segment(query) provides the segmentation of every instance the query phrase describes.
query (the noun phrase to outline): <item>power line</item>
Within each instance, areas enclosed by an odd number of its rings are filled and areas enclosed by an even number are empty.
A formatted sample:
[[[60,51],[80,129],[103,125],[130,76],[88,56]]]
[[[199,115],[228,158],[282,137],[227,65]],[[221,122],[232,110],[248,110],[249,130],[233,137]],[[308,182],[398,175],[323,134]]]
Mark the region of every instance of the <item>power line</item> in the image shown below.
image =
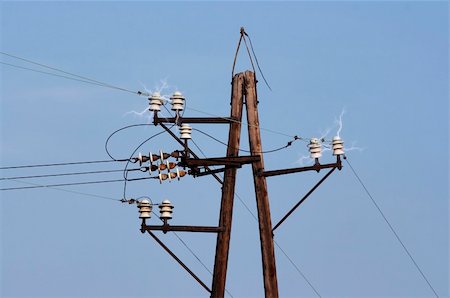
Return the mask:
[[[0,167],[0,170],[12,169],[27,168],[42,167],[61,166],[72,165],[87,164],[102,163],[117,162],[121,162],[130,161],[127,159],[122,159],[120,160],[105,160],[85,161],[69,162],[61,163],[41,164],[28,165],[10,166]]]
[[[303,273],[300,269],[295,263],[289,256],[275,240],[274,241],[275,245],[278,247],[283,254],[285,256],[295,269],[303,278],[308,284],[313,291],[314,291],[316,295],[320,298],[322,297],[316,289],[310,282]]]
[[[250,36],[244,31],[244,35],[248,37],[250,43],[250,47],[252,52],[255,59],[255,61],[263,79],[265,83],[271,92],[272,90],[265,77],[262,71],[260,66],[256,55],[254,50]],[[244,36],[244,41],[246,45],[247,49],[248,49],[245,38]]]
[[[94,84],[100,86],[114,89],[138,95],[142,95],[143,93],[139,91],[136,92],[128,89],[116,86],[87,77],[79,75],[66,71],[50,66],[40,63],[21,57],[11,54],[3,52],[0,52],[0,54],[19,60],[42,67],[62,73],[70,76],[65,76],[56,74],[23,67],[7,63],[1,62],[3,64],[15,67],[47,74],[61,77],[87,83]]]
[[[256,152],[244,149],[236,148],[238,150],[243,152],[252,153],[271,153],[279,151],[285,149],[290,146],[291,146],[293,142],[297,140],[301,140],[302,139],[294,135],[294,138],[285,145],[284,146],[269,150],[260,152]],[[210,138],[223,145],[227,147],[231,147],[228,144],[216,138],[210,134],[198,129],[194,128],[192,129],[195,131],[197,131]]]
[[[11,57],[50,69],[74,76],[72,77],[53,73],[30,68],[29,68],[0,61],[0,64],[8,65],[9,66],[44,74],[63,78],[81,82],[96,85],[102,87],[110,88],[131,93],[133,94],[149,96],[149,94],[145,92],[137,91],[136,92],[128,89],[116,86],[109,84],[83,76],[78,75],[56,68],[40,63],[27,59],[14,55],[3,52],[0,52],[2,54]],[[189,109],[206,115],[217,117],[229,120],[235,122],[247,125],[253,127],[257,127],[254,125],[252,125],[245,122],[233,120],[228,118],[219,116],[214,114],[190,107],[185,107],[185,109]],[[295,136],[286,133],[262,127],[260,129],[268,132],[289,137],[293,137]]]
[[[65,192],[70,193],[97,198],[109,200],[118,201],[120,202],[120,200],[105,196],[82,192],[71,190],[61,188],[52,186],[43,186],[47,188]],[[38,186],[42,186],[41,184],[31,183],[33,182],[27,182],[15,179],[13,182],[31,185]]]
[[[23,187],[1,188],[0,191],[20,190],[29,189],[44,188],[48,187],[49,188],[63,186],[86,185],[89,184],[112,183],[117,182],[122,182],[125,180],[123,179],[116,179],[112,180],[108,180],[92,181],[83,182],[65,183],[57,184],[43,185],[39,185],[24,187]],[[129,179],[126,181],[135,181],[149,179],[156,179],[159,177],[142,177],[144,178],[139,178]]]
[[[127,168],[132,158],[138,149],[143,145],[152,139],[162,134],[167,131],[164,130],[151,136],[145,140],[140,143],[134,150],[130,156],[130,157],[127,162],[123,171],[124,182],[123,197],[126,198],[127,181],[133,181],[129,179],[128,180],[127,175],[128,173]],[[174,124],[168,129],[170,130],[175,124]],[[150,177],[153,178],[159,178],[157,177]]]
[[[265,128],[261,126],[250,124],[244,121],[240,121],[229,118],[230,117],[225,117],[215,114],[201,110],[190,107],[186,107],[186,109],[187,109],[203,114],[210,116],[221,118],[226,120],[229,121],[246,125],[250,127],[259,127],[260,129],[261,130],[275,134],[276,134],[288,137],[293,138],[296,136],[294,135],[288,134],[283,132],[266,128]],[[300,138],[300,139],[305,140],[304,138]]]
[[[76,77],[71,77],[54,73],[44,71],[26,67],[13,64],[0,61],[0,64],[6,65],[12,67],[33,72],[44,74],[57,77],[63,78],[76,81],[94,85],[98,86],[105,87],[104,85],[96,83],[92,81],[88,81],[75,78]]]
[[[108,144],[110,139],[117,133],[123,130],[128,129],[133,127],[150,126],[154,124],[135,124],[131,125],[125,126],[116,130],[109,135],[105,142],[105,146],[104,144],[105,150],[108,155],[113,161],[117,161],[110,153],[108,149]]]
[[[350,163],[347,156],[343,156],[355,176],[378,211],[386,223],[393,234],[401,245],[406,254],[407,254],[414,265],[436,297],[440,297],[439,296],[436,291],[427,278],[422,270],[409,251],[404,243],[400,238],[398,234],[381,209],[367,188],[355,170]]]
[[[24,176],[6,177],[0,178],[0,180],[9,180],[28,179],[38,178],[57,177],[63,176],[82,175],[95,174],[108,173],[119,172],[123,172],[123,170],[98,170],[100,171],[96,171],[76,172],[66,173],[50,174],[38,175]],[[136,171],[141,169],[131,169],[127,171]]]

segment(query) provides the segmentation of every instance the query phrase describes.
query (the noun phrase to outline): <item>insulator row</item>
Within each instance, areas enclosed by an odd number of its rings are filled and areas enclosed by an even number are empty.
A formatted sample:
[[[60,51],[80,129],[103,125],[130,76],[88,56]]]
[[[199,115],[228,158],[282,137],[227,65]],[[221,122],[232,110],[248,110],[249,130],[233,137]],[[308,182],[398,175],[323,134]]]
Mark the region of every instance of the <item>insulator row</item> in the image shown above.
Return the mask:
[[[138,157],[132,159],[133,162],[139,162],[140,165],[148,161],[152,164],[157,161],[159,160],[162,162],[171,157],[175,158],[178,160],[181,156],[181,155],[180,151],[175,151],[169,154],[170,153],[164,153],[160,150],[160,154],[153,154],[150,152],[148,156],[144,155],[141,153],[138,154]]]
[[[322,141],[316,138],[312,138],[309,143],[308,146],[311,158],[316,160],[322,156]],[[335,136],[332,141],[332,147],[333,155],[336,156],[343,155],[344,153],[344,143],[339,136]]]
[[[177,167],[176,172],[162,173],[161,172],[158,176],[161,184],[162,182],[163,181],[168,180],[170,181],[176,178],[178,180],[183,177],[187,174],[187,172],[178,168]]]
[[[184,110],[185,97],[183,96],[181,92],[177,91],[176,90],[170,98],[171,100],[172,110],[178,113],[183,110]],[[159,92],[154,92],[149,98],[149,110],[155,112],[160,112],[161,110],[161,106],[164,102],[165,101],[163,97],[161,96]]]
[[[166,199],[159,204],[160,214],[160,219],[165,220],[163,221],[167,222],[167,220],[172,219],[172,215],[174,206],[172,205],[170,201]],[[139,210],[139,218],[142,219],[147,219],[151,218],[152,210],[152,205],[150,201],[151,200],[145,199],[141,201],[140,201],[137,206]]]

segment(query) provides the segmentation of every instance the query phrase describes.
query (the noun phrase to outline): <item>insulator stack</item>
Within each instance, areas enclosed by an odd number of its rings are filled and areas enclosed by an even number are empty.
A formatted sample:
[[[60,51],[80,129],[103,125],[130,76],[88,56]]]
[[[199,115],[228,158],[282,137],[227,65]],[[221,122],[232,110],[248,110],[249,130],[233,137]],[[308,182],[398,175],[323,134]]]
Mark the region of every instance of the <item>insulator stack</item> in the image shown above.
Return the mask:
[[[332,145],[333,155],[337,156],[345,154],[344,153],[344,143],[339,136],[335,136],[332,141]]]
[[[322,145],[319,139],[315,138],[312,138],[310,141],[309,145],[308,145],[310,153],[310,157],[313,159],[317,159],[321,157],[322,155]]]
[[[139,165],[141,165],[149,160],[150,158],[146,156],[141,154],[140,152],[137,158],[138,163],[139,161]]]
[[[166,170],[169,170],[174,169],[177,165],[177,163],[173,162],[168,162],[170,161],[166,160],[166,163],[163,163],[159,165],[159,169],[160,171],[168,169]]]
[[[154,92],[149,99],[149,106],[150,104],[149,110],[154,112],[158,112],[162,109],[160,107],[163,103],[163,99],[160,94],[159,92]]]
[[[180,135],[181,133],[180,139],[187,140],[192,138],[191,136],[192,128],[187,124],[182,124],[180,130]]]
[[[165,221],[172,219],[172,215],[174,206],[173,206],[169,200],[165,200],[159,205],[160,211],[160,218]]]
[[[141,201],[137,206],[139,209],[139,214],[140,212],[139,218],[144,219],[146,219],[151,218],[152,206],[149,200],[145,199]]]
[[[178,113],[184,109],[184,105],[185,97],[178,91],[177,91],[173,93],[172,97],[170,97],[172,106],[172,110],[177,112]]]

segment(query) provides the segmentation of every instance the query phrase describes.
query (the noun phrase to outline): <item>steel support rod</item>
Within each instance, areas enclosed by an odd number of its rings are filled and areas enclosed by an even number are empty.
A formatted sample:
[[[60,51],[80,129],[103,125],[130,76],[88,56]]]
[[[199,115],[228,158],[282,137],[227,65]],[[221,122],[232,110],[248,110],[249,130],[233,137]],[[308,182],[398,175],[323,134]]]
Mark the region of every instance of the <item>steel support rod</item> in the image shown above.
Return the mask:
[[[276,267],[270,210],[266,178],[258,173],[264,172],[264,164],[259,123],[258,108],[258,104],[255,73],[246,70],[245,75],[245,94],[247,114],[248,130],[251,155],[259,155],[261,159],[257,162],[252,163],[252,167],[254,179],[254,183],[257,207],[262,259],[263,275],[265,294],[266,298],[278,298],[278,289]]]
[[[144,230],[151,231],[155,230],[167,232],[169,231],[182,232],[194,232],[213,233],[218,233],[224,230],[220,227],[206,226],[186,226],[164,225],[147,225],[142,227]]]
[[[148,229],[147,231],[149,234],[163,249],[173,258],[193,277],[202,287],[210,293],[211,293],[211,291],[205,283],[187,267],[171,250],[155,235],[150,231]]]
[[[217,239],[212,286],[211,297],[218,298],[223,298],[225,293],[228,259],[231,234],[233,209],[235,186],[237,169],[234,167],[226,167],[224,174],[224,181],[222,189],[222,193],[219,220],[219,226],[224,228],[224,231],[218,234]],[[241,128],[241,123],[243,108],[243,95],[244,75],[241,73],[235,75],[232,80],[231,103],[231,117],[238,120],[230,124],[229,136],[228,137],[227,157],[238,157],[239,151]]]
[[[326,164],[317,164],[312,166],[293,168],[277,170],[268,171],[264,171],[260,174],[265,177],[269,177],[273,176],[289,174],[307,171],[315,171],[319,172],[321,169],[334,168],[338,168],[342,167],[340,160],[336,163]]]
[[[161,123],[158,124],[165,129],[180,145],[184,147],[185,143],[172,132],[165,124]],[[220,177],[215,174],[212,174],[215,179],[221,184],[223,184],[222,178],[221,180]],[[198,155],[197,155],[189,148],[187,148],[190,154],[196,158],[199,159]],[[209,171],[211,170],[207,167],[205,167],[205,170]]]
[[[321,184],[332,174],[337,167],[334,167],[306,194],[287,214],[276,224],[272,230],[272,233],[299,207]]]

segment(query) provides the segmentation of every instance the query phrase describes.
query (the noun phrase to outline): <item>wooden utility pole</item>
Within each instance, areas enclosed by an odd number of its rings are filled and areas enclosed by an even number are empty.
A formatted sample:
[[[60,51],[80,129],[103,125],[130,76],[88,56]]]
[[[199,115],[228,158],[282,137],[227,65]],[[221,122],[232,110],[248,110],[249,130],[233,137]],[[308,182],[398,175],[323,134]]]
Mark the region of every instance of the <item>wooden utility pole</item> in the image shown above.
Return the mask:
[[[265,295],[266,298],[274,298],[278,297],[278,290],[273,238],[271,218],[266,179],[262,174],[264,170],[264,164],[261,141],[258,112],[258,102],[256,88],[256,81],[255,74],[249,70],[244,73],[245,92],[247,116],[249,140],[250,145],[251,155],[255,155],[260,156],[260,161],[252,163],[252,167],[254,179],[254,183],[258,215],[262,260]]]
[[[237,167],[227,167],[224,173],[224,180],[223,184],[219,222],[219,227],[223,228],[222,232],[218,233],[212,287],[211,297],[224,297],[225,291],[226,280],[228,259],[232,221],[233,205]],[[243,108],[243,97],[244,75],[242,72],[234,76],[232,80],[231,109],[231,117],[233,120],[230,125],[228,142],[227,157],[233,157],[238,156],[239,152],[240,137],[241,131],[241,124]]]

